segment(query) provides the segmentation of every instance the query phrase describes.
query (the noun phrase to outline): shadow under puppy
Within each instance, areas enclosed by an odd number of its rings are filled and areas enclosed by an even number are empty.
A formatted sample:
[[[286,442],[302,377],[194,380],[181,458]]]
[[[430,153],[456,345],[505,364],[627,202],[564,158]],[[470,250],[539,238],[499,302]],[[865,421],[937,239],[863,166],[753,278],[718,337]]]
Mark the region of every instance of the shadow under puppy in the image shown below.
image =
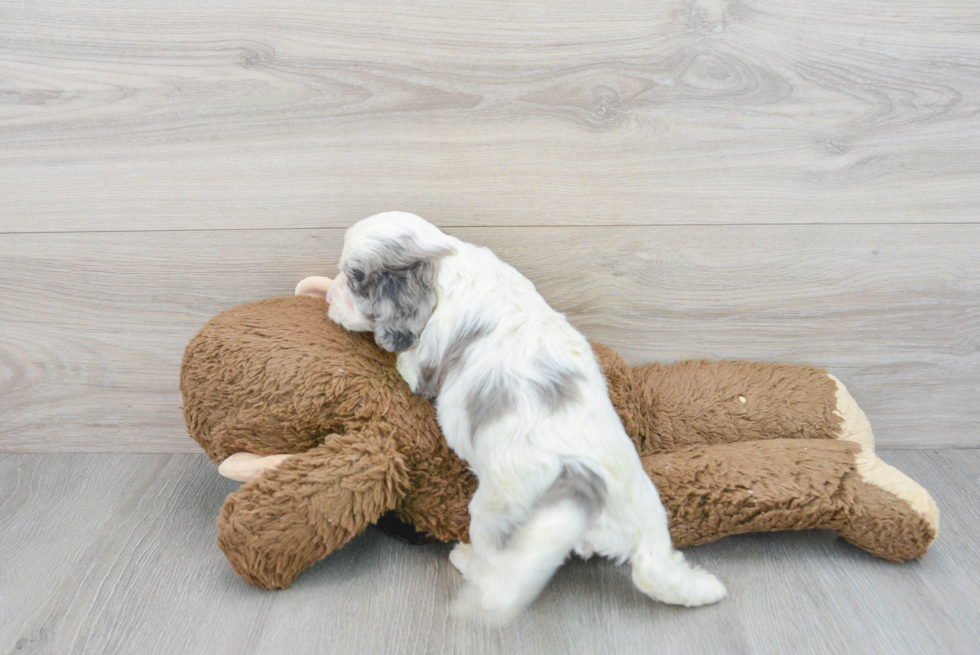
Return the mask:
[[[609,398],[605,379],[588,341],[538,295],[532,283],[488,250],[453,238],[416,215],[392,211],[361,220],[347,231],[338,274],[328,291],[329,317],[349,330],[373,332],[378,346],[398,354],[397,369],[414,392],[433,399],[447,444],[470,465],[479,482],[469,506],[471,544],[458,544],[450,559],[468,581],[454,607],[460,613],[498,622],[509,621],[535,598],[572,550],[584,556],[598,554],[631,563],[633,583],[644,593],[663,602],[693,606],[716,602],[725,596],[725,587],[711,574],[690,566],[672,546],[664,506]]]

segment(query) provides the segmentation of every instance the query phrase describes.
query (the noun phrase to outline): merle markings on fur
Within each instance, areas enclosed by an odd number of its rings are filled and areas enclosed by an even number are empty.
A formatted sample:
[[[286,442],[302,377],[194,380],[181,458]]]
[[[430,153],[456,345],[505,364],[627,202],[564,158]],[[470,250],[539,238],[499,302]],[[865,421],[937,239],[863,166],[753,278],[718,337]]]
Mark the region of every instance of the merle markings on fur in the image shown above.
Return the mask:
[[[442,253],[424,249],[410,235],[397,239],[390,239],[379,242],[377,252],[369,252],[348,264],[347,271],[358,310],[381,326],[375,333],[378,345],[392,352],[401,352],[414,346],[435,305],[434,274],[434,260]]]
[[[601,477],[590,469],[583,467],[564,466],[556,479],[548,489],[542,494],[537,503],[537,507],[544,507],[562,502],[569,499],[584,509],[590,521],[596,518],[604,505],[606,496],[606,486]]]
[[[465,407],[469,422],[469,433],[471,439],[475,439],[478,433],[486,426],[494,423],[514,408],[515,400],[511,387],[497,370],[489,370],[480,374],[468,391],[465,400]]]
[[[534,366],[537,376],[531,379],[531,383],[544,405],[554,412],[559,410],[567,403],[572,403],[578,401],[580,392],[579,383],[585,381],[584,376],[578,371],[556,360],[545,357],[537,357]]]
[[[421,385],[418,393],[432,399],[436,398],[446,379],[452,372],[460,366],[467,350],[474,342],[492,331],[493,327],[486,318],[477,316],[461,322],[454,330],[452,336],[439,361],[420,363],[421,373]]]
[[[640,590],[664,602],[693,606],[720,601],[726,589],[714,576],[690,566],[672,546],[663,504],[609,398],[604,377],[589,342],[539,296],[532,283],[486,248],[462,242],[415,215],[391,211],[362,220],[347,230],[338,276],[328,290],[329,317],[352,331],[373,331],[378,345],[398,354],[397,369],[413,391],[435,399],[438,420],[448,445],[469,464],[480,482],[469,507],[471,545],[459,544],[450,557],[467,582],[456,604],[457,611],[505,622],[532,602],[569,553],[599,554],[631,563],[633,581]]]

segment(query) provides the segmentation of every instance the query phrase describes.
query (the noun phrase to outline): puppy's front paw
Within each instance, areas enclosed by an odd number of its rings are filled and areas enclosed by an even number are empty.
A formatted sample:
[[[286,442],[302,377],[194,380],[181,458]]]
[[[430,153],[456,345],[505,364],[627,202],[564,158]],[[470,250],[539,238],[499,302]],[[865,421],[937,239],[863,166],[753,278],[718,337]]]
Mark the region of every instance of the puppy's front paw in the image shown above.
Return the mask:
[[[418,393],[420,384],[419,374],[415,356],[413,351],[398,354],[396,361],[396,369],[407,384],[413,393]]]

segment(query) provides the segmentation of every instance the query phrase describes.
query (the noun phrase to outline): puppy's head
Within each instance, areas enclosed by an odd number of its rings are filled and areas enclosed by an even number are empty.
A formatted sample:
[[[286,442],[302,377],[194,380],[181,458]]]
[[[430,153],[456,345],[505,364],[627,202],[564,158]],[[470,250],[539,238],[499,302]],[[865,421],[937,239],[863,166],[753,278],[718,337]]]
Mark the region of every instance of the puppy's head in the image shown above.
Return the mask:
[[[339,266],[340,272],[328,290],[329,318],[351,331],[373,331],[377,345],[391,352],[401,352],[414,347],[436,304],[435,278],[439,259],[453,251],[452,239],[418,216],[402,212],[386,212],[360,221],[347,230]]]

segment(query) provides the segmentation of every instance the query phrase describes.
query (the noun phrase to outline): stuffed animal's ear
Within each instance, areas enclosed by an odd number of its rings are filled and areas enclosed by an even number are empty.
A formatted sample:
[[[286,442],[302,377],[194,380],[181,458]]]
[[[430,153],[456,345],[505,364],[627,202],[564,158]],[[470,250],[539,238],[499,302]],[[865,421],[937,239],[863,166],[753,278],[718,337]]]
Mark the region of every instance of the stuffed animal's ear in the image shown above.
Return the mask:
[[[377,271],[371,285],[371,306],[375,324],[375,340],[380,347],[391,352],[402,352],[415,346],[436,304],[435,281],[436,264],[434,259],[422,258],[406,265],[385,267]]]
[[[320,276],[312,276],[304,279],[296,286],[294,295],[299,296],[304,295],[322,298],[326,298],[327,292],[333,281],[329,278]]]

